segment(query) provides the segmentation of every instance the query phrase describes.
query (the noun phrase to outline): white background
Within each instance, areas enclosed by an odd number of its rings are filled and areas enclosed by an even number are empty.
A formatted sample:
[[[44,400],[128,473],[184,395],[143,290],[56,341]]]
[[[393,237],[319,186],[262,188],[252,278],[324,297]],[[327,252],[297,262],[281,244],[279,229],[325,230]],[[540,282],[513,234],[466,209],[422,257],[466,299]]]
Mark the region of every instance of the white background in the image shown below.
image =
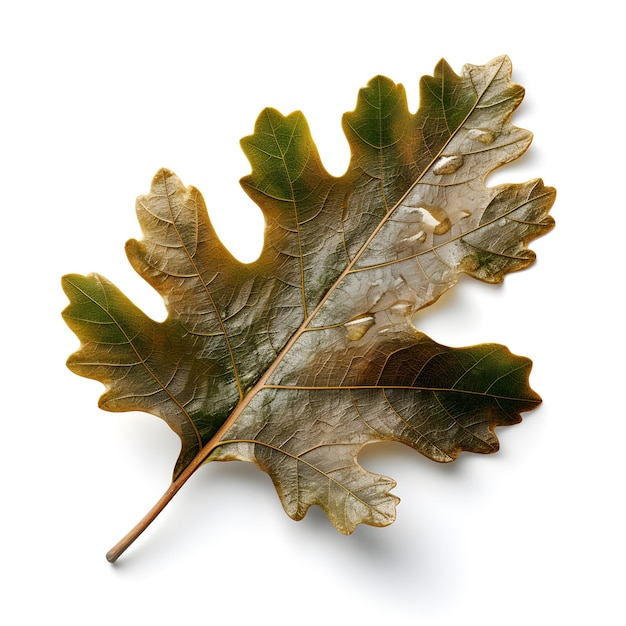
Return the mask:
[[[326,1],[126,2],[4,2],[0,11],[0,137],[2,293],[2,479],[0,620],[6,624],[244,624],[270,620],[274,624],[546,624],[620,623],[624,618],[624,446],[625,442],[623,273],[625,112],[623,22],[616,3],[480,2]],[[529,152],[489,181],[518,182],[539,176],[557,188],[556,229],[531,245],[539,259],[531,269],[509,276],[500,288],[466,280],[420,317],[420,328],[450,346],[497,341],[535,361],[531,382],[545,402],[518,426],[498,430],[502,450],[493,456],[464,455],[454,464],[438,465],[399,445],[381,445],[362,454],[365,466],[395,478],[401,502],[396,523],[383,529],[360,526],[350,538],[338,534],[317,508],[298,524],[286,517],[268,477],[251,465],[232,463],[203,466],[157,520],[114,567],[103,555],[149,509],[168,485],[179,441],[160,420],[146,414],[110,414],[96,408],[102,385],[72,375],[63,364],[78,342],[59,317],[66,301],[59,284],[62,273],[102,272],[154,317],[163,318],[162,303],[125,261],[124,241],[139,235],[133,199],[147,191],[153,174],[163,165],[203,191],[212,216],[227,243],[243,258],[252,259],[260,243],[259,213],[237,183],[250,169],[238,146],[264,106],[305,112],[327,169],[339,175],[347,165],[348,149],[340,127],[341,114],[354,108],[358,89],[378,72],[406,85],[412,111],[418,103],[418,80],[444,56],[458,73],[465,63],[482,64],[503,53],[512,57],[515,79],[528,93],[513,121],[536,135]]]

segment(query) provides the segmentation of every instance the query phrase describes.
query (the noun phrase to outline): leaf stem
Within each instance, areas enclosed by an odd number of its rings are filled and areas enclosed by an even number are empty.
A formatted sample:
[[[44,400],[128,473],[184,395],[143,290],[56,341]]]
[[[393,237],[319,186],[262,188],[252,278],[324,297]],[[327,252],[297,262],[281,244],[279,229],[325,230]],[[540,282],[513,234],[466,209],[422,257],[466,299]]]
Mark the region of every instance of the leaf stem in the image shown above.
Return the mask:
[[[203,463],[213,447],[207,446],[201,452],[205,453],[198,454],[177,478],[171,483],[169,487],[162,496],[146,515],[142,518],[138,524],[107,552],[106,557],[109,562],[114,563],[147,528],[161,512],[192,475]]]
[[[216,448],[229,442],[221,439],[251,399],[263,385],[270,372],[269,370],[235,408],[229,417],[213,436],[211,440],[204,446],[181,473],[170,485],[164,494],[135,527],[107,552],[106,557],[109,562],[114,563],[147,528],[161,512],[192,475],[206,460]]]

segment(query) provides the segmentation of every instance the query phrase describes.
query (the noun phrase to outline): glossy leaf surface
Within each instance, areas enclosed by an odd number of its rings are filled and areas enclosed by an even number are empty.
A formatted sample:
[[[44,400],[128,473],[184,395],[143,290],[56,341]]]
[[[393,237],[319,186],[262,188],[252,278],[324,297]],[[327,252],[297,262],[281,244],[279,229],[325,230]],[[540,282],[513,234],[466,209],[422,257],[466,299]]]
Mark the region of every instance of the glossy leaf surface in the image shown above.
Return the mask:
[[[358,451],[369,442],[397,440],[440,462],[452,461],[463,450],[488,454],[498,449],[494,428],[515,423],[541,400],[528,384],[531,362],[494,343],[459,349],[438,345],[412,324],[413,314],[437,300],[463,273],[493,284],[534,262],[528,243],[554,226],[549,213],[555,192],[540,181],[485,187],[485,177],[496,168],[520,156],[530,144],[532,134],[511,124],[510,117],[523,98],[523,89],[510,81],[510,61],[504,56],[482,66],[466,66],[458,77],[443,60],[420,84],[420,107],[414,115],[408,111],[404,88],[378,76],[360,91],[355,110],[344,115],[343,126],[352,154],[346,174],[337,178],[325,172],[302,112],[284,116],[271,108],[261,112],[252,135],[241,140],[253,172],[240,183],[262,210],[266,225],[264,249],[258,261],[244,266],[220,242],[212,226],[201,194],[164,169],[155,176],[150,193],[137,199],[137,213],[144,237],[126,244],[130,263],[163,297],[169,314],[163,323],[154,322],[133,305],[114,285],[98,275],[64,277],[64,286],[70,302],[63,316],[82,342],[67,364],[78,374],[99,380],[107,386],[99,406],[112,411],[143,410],[163,418],[180,437],[183,445],[173,474],[176,481],[187,468],[209,461],[238,459],[253,462],[270,474],[288,514],[299,520],[313,503],[321,506],[338,530],[348,534],[360,523],[387,525],[395,518],[394,480],[368,472],[357,463]]]

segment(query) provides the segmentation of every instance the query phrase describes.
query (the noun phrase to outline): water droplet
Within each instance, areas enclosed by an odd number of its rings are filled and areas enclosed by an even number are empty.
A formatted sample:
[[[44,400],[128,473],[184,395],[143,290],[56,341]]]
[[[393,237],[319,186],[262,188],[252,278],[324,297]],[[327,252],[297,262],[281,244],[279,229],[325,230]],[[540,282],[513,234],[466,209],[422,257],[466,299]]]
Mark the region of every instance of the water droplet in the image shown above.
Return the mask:
[[[427,236],[426,231],[421,230],[413,236],[402,239],[400,243],[406,246],[416,243],[422,243],[426,240]]]
[[[356,341],[364,336],[374,323],[374,316],[363,316],[347,322],[343,325],[346,329],[348,339],[352,341]]]
[[[486,129],[470,129],[467,134],[468,138],[476,140],[486,145],[489,145],[493,143],[496,137],[496,133],[490,130]]]
[[[454,155],[450,156],[442,156],[436,163],[433,169],[433,173],[438,176],[443,175],[447,175],[455,173],[463,164],[465,158],[461,155]]]
[[[421,223],[427,227],[434,227],[438,225],[441,219],[445,218],[445,215],[441,209],[437,209],[433,207],[420,207],[421,215]],[[440,218],[435,217],[434,213],[436,213]]]
[[[408,318],[411,314],[412,310],[412,306],[410,302],[403,301],[399,301],[392,304],[389,308],[390,315],[399,318]]]
[[[452,226],[451,220],[447,217],[442,221],[435,227],[433,231],[435,235],[440,235],[444,234],[448,232]]]

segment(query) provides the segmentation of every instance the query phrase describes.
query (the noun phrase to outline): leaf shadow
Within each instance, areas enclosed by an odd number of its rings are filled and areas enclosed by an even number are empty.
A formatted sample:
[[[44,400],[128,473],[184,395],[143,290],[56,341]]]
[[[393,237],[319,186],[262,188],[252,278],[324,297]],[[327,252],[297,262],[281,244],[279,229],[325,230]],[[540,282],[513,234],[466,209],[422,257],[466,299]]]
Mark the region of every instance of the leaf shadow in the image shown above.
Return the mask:
[[[405,602],[412,608],[434,606],[450,600],[457,588],[459,571],[449,566],[461,549],[455,538],[453,523],[440,524],[440,507],[432,507],[428,497],[421,499],[414,492],[401,500],[396,521],[383,529],[362,524],[349,536],[339,534],[319,507],[312,507],[302,522],[309,531],[304,535],[311,555],[322,554],[340,581],[351,581],[356,586],[396,604]],[[441,484],[455,481],[464,472],[456,463],[444,464],[435,463],[405,445],[396,442],[370,444],[359,453],[358,462],[369,471],[392,476],[397,479],[398,484],[393,493],[400,496],[408,491],[433,490],[432,483],[439,486],[434,488],[441,494],[447,491]],[[304,529],[294,529],[293,540],[302,546]],[[435,508],[437,515],[430,515]]]

